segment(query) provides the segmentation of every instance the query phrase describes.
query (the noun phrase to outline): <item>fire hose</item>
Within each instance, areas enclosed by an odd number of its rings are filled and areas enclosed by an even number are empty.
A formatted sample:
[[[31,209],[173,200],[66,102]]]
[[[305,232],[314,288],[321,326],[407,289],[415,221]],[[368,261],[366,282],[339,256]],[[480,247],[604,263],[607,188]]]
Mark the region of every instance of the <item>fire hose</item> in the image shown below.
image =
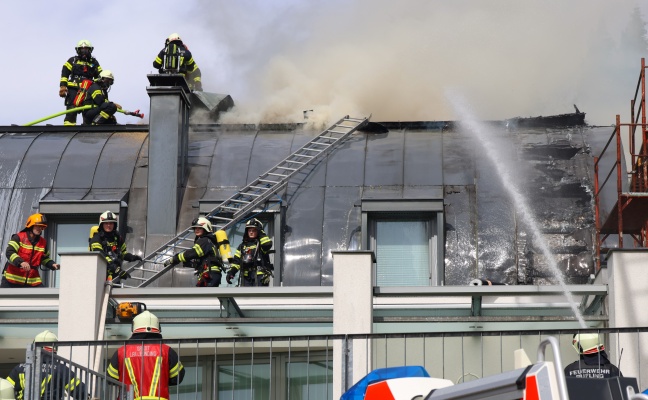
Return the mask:
[[[31,126],[50,119],[63,115],[70,113],[82,111],[94,107],[91,105],[87,105],[85,106],[77,107],[59,112],[53,114],[30,122],[23,125],[24,126]],[[122,109],[117,109],[117,111],[122,113],[126,115],[134,116],[140,118],[144,118],[144,114],[139,112],[141,110],[130,111]]]

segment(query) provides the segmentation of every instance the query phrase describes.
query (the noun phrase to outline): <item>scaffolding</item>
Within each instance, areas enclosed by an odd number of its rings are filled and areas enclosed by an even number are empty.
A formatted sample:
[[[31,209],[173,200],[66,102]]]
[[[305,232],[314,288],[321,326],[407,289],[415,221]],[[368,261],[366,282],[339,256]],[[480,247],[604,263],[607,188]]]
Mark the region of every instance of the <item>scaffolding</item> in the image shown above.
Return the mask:
[[[633,100],[631,102],[631,123],[621,123],[620,115],[616,114],[616,121],[613,132],[599,155],[594,158],[594,183],[595,215],[597,235],[596,257],[598,270],[601,266],[601,257],[605,257],[610,248],[604,243],[610,235],[618,235],[618,248],[627,248],[648,247],[648,132],[646,122],[646,60],[641,58],[641,68]],[[616,202],[609,214],[603,215],[601,208],[601,193],[616,171]],[[601,182],[599,175],[600,161],[614,140],[616,145],[616,160]],[[622,146],[622,132],[626,127],[628,134],[628,161],[632,169],[627,172],[622,170],[622,163],[624,154]],[[633,245],[628,247],[624,240],[624,235],[629,235],[632,239]]]

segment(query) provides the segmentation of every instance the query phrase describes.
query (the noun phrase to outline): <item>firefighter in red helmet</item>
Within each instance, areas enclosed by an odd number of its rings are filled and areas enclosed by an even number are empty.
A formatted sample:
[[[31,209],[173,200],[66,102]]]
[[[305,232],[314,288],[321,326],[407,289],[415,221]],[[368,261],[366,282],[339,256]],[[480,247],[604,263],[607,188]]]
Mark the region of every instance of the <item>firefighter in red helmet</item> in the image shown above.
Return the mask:
[[[47,226],[47,221],[43,214],[37,213],[28,217],[24,229],[16,234],[12,236],[7,246],[5,255],[8,260],[4,267],[2,279],[0,287],[11,288],[34,287],[42,286],[42,281],[39,272],[41,266],[51,270],[57,270],[61,267],[51,259],[47,246],[47,242],[42,236],[43,231]]]

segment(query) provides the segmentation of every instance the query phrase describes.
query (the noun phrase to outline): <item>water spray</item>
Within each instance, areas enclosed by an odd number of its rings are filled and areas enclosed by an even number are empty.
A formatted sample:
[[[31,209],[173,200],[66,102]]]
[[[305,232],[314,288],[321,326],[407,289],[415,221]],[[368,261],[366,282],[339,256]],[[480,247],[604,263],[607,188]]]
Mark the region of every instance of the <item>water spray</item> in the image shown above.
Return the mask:
[[[458,94],[447,91],[446,95],[456,112],[463,118],[460,122],[480,143],[486,154],[493,164],[502,183],[518,211],[529,228],[547,262],[549,267],[562,289],[581,328],[587,328],[582,315],[570,291],[568,290],[561,272],[545,239],[540,230],[538,222],[527,201],[515,185],[510,173],[503,165],[501,155],[495,147],[490,137],[494,136],[488,127],[478,122],[463,99]]]

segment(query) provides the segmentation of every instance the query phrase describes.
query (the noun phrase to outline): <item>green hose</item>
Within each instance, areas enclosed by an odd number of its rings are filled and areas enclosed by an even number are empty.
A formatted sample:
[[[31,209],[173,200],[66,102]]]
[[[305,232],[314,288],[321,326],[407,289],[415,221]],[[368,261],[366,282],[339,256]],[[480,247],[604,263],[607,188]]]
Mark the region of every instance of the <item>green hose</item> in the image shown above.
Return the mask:
[[[77,112],[88,109],[92,107],[92,105],[85,105],[87,106],[83,106],[65,110],[45,117],[36,120],[23,125],[24,126],[31,126],[44,121],[66,114],[73,112]]]

